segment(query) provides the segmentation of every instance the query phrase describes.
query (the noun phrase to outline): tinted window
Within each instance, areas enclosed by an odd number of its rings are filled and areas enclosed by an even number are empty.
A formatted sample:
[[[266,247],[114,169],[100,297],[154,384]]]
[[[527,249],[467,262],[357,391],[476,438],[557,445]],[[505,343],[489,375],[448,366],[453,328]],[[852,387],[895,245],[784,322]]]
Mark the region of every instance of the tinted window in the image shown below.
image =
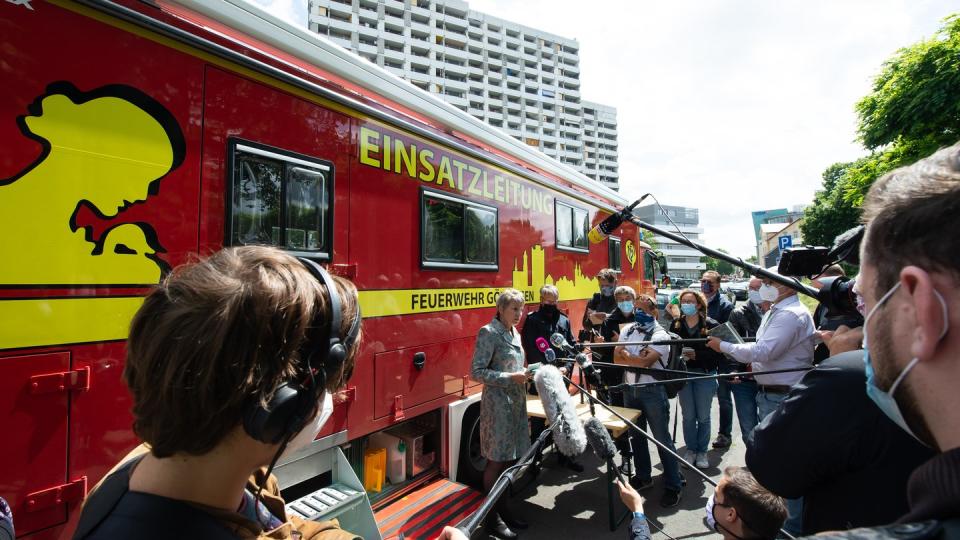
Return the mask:
[[[496,208],[483,205],[444,194],[424,191],[422,198],[422,262],[425,267],[457,268],[496,269],[498,264],[498,225]]]
[[[618,271],[622,271],[621,264],[621,243],[620,239],[613,237],[608,237],[609,259],[609,268]]]
[[[255,244],[276,246],[315,257],[328,258],[331,250],[330,220],[332,216],[330,201],[332,185],[332,168],[324,162],[295,154],[244,143],[231,142],[232,166],[232,193],[229,222],[230,226],[228,241],[230,245],[244,245]]]
[[[556,244],[558,248],[582,251],[589,251],[588,233],[590,229],[589,214],[587,210],[557,201],[555,208],[556,230]]]

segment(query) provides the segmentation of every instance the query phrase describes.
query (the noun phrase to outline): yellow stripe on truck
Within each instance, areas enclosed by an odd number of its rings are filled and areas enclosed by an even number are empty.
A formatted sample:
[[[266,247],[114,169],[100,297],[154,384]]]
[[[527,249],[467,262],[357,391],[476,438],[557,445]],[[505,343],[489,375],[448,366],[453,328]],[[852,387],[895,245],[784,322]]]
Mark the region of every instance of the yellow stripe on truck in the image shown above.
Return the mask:
[[[0,301],[0,349],[7,349],[118,340],[126,339],[131,319],[144,301],[144,297],[101,297],[97,298],[20,299]]]

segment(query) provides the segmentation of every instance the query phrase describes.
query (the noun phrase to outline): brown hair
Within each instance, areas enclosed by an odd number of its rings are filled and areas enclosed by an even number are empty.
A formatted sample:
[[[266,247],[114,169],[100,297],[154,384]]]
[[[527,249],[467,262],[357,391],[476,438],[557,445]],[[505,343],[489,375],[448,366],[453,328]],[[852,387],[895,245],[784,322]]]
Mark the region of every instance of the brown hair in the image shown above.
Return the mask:
[[[761,485],[746,468],[731,466],[724,469],[724,475],[727,481],[721,491],[724,496],[724,504],[733,507],[737,512],[745,528],[764,539],[775,539],[787,517],[787,511],[784,499],[772,493]]]
[[[914,264],[929,271],[938,270],[960,277],[957,255],[958,249],[956,231],[960,230],[960,143],[943,149],[909,166],[892,171],[876,181],[871,187],[864,201],[862,221],[867,224],[867,235],[862,247],[864,260],[876,266],[877,277],[875,294],[879,297],[892,287],[899,279],[899,273],[904,266]]]
[[[684,296],[688,295],[692,295],[695,297],[695,301],[697,305],[697,311],[700,316],[705,330],[705,325],[707,317],[708,304],[703,293],[692,289],[685,289],[680,294],[678,298],[678,303],[682,303]]]
[[[707,270],[709,271],[704,272],[701,279],[708,279],[713,282],[720,284],[721,280],[721,276],[717,271],[711,270]]]
[[[652,315],[655,319],[659,320],[659,310],[657,306],[656,300],[652,297],[646,294],[640,294],[636,296],[636,300],[640,302],[641,304],[645,304],[648,309],[652,310]]]
[[[202,260],[182,265],[169,274],[145,300],[131,322],[124,379],[133,396],[133,429],[157,457],[167,457],[179,452],[198,455],[209,451],[242,421],[243,405],[253,399],[266,404],[280,385],[306,373],[299,352],[308,336],[322,336],[329,330],[327,290],[295,258],[275,248],[248,246],[224,249]],[[333,277],[342,305],[341,336],[346,336],[358,312],[357,291],[351,282]],[[326,372],[325,391],[332,392],[344,386],[351,373],[360,336],[350,346],[345,363],[334,372]]]
[[[608,268],[604,268],[599,271],[596,276],[601,282],[609,282],[611,281],[616,282],[618,278],[618,272],[612,269]]]

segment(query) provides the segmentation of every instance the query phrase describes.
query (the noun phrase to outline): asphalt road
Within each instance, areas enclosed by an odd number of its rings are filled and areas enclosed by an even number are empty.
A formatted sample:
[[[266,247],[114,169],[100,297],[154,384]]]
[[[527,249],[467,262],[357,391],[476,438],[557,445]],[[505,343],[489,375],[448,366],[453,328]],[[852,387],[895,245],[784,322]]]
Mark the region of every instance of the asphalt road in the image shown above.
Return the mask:
[[[628,522],[621,523],[616,531],[611,532],[608,525],[606,469],[589,448],[579,459],[585,467],[585,472],[579,474],[558,465],[556,451],[551,448],[545,454],[543,468],[538,477],[520,490],[509,502],[515,511],[530,523],[530,529],[519,531],[521,540],[556,539],[596,539],[615,538],[621,540],[628,537]],[[650,443],[654,486],[640,493],[646,498],[645,513],[670,536],[677,540],[701,537],[720,537],[705,526],[705,504],[714,488],[692,472],[681,469],[687,481],[680,504],[676,507],[665,509],[658,505],[663,488],[658,454]],[[734,413],[733,446],[724,450],[711,450],[708,454],[710,468],[703,471],[717,482],[724,467],[731,465],[743,465],[745,450]],[[716,435],[718,423],[718,406],[714,398],[711,427],[711,444]],[[684,449],[681,420],[678,424],[676,445],[682,456]],[[664,534],[651,527],[654,539],[668,539]],[[679,405],[675,398],[671,402],[671,431],[673,415]],[[623,512],[624,508],[615,492],[617,512]]]

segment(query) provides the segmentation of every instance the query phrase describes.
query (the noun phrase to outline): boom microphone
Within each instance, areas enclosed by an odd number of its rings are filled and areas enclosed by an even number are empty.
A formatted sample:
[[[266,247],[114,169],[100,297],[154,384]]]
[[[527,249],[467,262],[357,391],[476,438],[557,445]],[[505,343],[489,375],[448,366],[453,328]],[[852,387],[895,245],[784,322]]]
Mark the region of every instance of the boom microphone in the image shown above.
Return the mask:
[[[553,431],[556,444],[559,451],[569,457],[574,457],[580,454],[585,450],[587,442],[583,425],[577,415],[575,408],[559,370],[555,366],[543,365],[534,376],[534,382],[549,424],[557,424]]]
[[[545,353],[550,347],[549,343],[542,337],[538,337],[535,341],[536,346],[539,351]]]
[[[649,193],[644,195],[639,199],[635,201],[620,212],[612,214],[589,231],[588,236],[590,242],[596,244],[604,240],[616,229],[622,224],[626,216],[632,214],[633,209],[649,195]]]
[[[615,446],[607,430],[596,417],[590,417],[584,423],[584,428],[588,443],[596,455],[601,459],[608,463],[616,473],[621,482],[624,481],[621,473],[618,467],[615,467],[612,463],[617,451]]]

